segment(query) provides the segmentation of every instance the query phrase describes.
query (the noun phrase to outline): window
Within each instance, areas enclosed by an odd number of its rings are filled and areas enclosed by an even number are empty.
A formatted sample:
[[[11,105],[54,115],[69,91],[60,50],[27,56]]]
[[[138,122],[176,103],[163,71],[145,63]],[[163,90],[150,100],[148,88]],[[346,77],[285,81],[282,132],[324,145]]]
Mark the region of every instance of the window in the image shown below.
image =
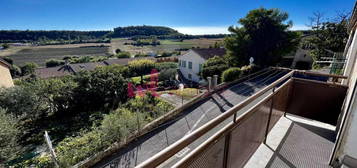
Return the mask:
[[[192,69],[192,62],[189,61],[188,64],[188,68],[191,69]]]
[[[182,61],[182,67],[186,67],[186,61]]]
[[[199,72],[202,72],[203,66],[202,64],[199,64]]]
[[[191,79],[192,79],[192,75],[190,74],[188,74],[188,78]]]
[[[179,60],[179,68],[181,65],[181,60]]]

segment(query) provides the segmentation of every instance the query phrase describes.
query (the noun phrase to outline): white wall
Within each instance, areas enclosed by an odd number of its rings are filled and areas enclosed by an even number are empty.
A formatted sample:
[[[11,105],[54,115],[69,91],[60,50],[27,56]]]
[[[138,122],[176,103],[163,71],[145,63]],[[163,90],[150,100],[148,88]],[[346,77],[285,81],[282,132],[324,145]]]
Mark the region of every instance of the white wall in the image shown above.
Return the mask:
[[[14,84],[12,78],[12,77],[8,68],[0,63],[0,87],[10,87],[14,86]]]
[[[181,66],[183,65],[178,65],[180,66],[179,68],[181,72],[184,76],[185,78],[193,81],[198,82],[200,81],[199,70],[199,64],[204,64],[205,60],[196,53],[194,51],[190,50],[189,52],[183,55],[178,57],[179,62],[186,61],[186,67]],[[192,62],[192,69],[189,69],[189,62]],[[189,79],[189,74],[193,75],[192,76],[192,79]]]
[[[350,47],[348,48],[347,55],[348,62],[346,65],[344,74],[350,76],[344,83],[349,85],[346,97],[345,103],[343,109],[343,116],[342,121],[346,120],[345,121],[339,131],[338,135],[340,138],[336,144],[336,150],[334,158],[331,159],[335,160],[337,159],[341,162],[345,155],[347,155],[356,159],[357,159],[357,90],[353,90],[356,84],[357,78],[357,66],[356,51],[352,51],[357,49],[357,36],[354,36],[353,40]]]

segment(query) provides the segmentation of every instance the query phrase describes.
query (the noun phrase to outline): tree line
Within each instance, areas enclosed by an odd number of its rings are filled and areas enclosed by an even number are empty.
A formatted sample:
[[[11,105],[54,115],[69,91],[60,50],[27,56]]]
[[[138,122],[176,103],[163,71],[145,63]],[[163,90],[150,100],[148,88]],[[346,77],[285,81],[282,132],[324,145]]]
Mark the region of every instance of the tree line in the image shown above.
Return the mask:
[[[36,41],[57,40],[87,40],[104,38],[111,31],[63,31],[53,30],[49,31],[41,30],[36,31],[28,30],[24,31],[20,30],[0,30],[0,42],[31,42]]]
[[[59,43],[58,41],[69,41],[70,44],[74,43],[97,42],[108,42],[105,38],[111,38],[126,37],[134,39],[134,40],[139,39],[153,38],[162,39],[184,39],[207,38],[222,38],[227,36],[223,34],[211,35],[188,35],[182,34],[172,28],[160,26],[143,26],[136,26],[120,27],[114,28],[114,31],[69,31],[51,30],[47,31],[43,30],[0,30],[0,43],[23,42],[47,42],[55,44]],[[101,41],[95,41],[99,39],[105,39]]]

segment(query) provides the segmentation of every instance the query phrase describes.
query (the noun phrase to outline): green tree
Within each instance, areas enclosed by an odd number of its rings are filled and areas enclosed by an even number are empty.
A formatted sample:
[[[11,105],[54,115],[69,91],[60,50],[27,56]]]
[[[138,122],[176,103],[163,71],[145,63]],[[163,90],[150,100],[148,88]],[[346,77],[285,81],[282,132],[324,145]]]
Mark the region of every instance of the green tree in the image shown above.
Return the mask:
[[[54,59],[50,59],[46,61],[46,67],[53,67],[61,65],[62,65],[66,62],[63,60]]]
[[[1,45],[3,46],[2,47],[5,49],[9,48],[10,47],[9,44],[5,43]]]
[[[35,69],[39,66],[35,63],[31,62],[29,63],[27,63],[21,67],[22,76],[29,75],[29,74],[33,74],[35,71]]]
[[[116,54],[120,53],[121,51],[122,53],[121,49],[117,48],[115,51]]]
[[[117,58],[130,58],[131,56],[132,55],[128,52],[120,52],[115,55]]]
[[[333,53],[340,53],[344,51],[345,47],[348,37],[348,32],[347,30],[349,13],[344,13],[338,14],[338,18],[333,20],[325,21],[322,14],[319,12],[314,12],[314,16],[310,18],[311,22],[312,35],[306,39],[306,43],[310,45],[311,51],[311,56],[313,57],[314,61],[318,60],[322,57],[326,57],[333,56]],[[318,65],[314,64],[314,68]]]
[[[260,9],[251,10],[245,17],[240,19],[238,23],[243,27],[229,27],[229,31],[233,34],[230,36],[225,38],[225,47],[226,47],[230,64],[236,66],[241,66],[249,64],[249,58],[254,57],[254,63],[264,67],[274,65],[280,61],[281,57],[295,50],[299,43],[299,35],[297,32],[289,31],[289,29],[292,25],[291,21],[286,22],[288,18],[288,14],[277,9],[272,9],[258,8]]]
[[[18,136],[20,132],[17,127],[16,125],[18,121],[17,120],[17,119],[10,114],[7,114],[6,110],[2,108],[0,108],[0,167],[2,167],[1,163],[3,163],[12,159],[13,159],[18,156],[21,147],[18,142]]]
[[[99,67],[90,72],[86,71],[81,72],[74,78],[78,85],[74,91],[74,100],[76,103],[76,107],[82,110],[86,110],[107,109],[112,109],[117,107],[120,102],[124,102],[128,99],[127,92],[127,81],[124,76],[128,75],[128,68],[121,66],[117,65],[115,66],[111,66]]]
[[[10,68],[10,72],[12,77],[13,78],[21,76],[22,72],[21,74],[21,68],[16,65],[13,64]]]
[[[3,57],[3,59],[7,62],[12,65],[13,63],[13,59],[12,59],[9,57]]]
[[[201,71],[201,76],[205,79],[210,76],[211,77],[213,77],[213,75],[218,75],[220,77],[223,71],[224,71],[229,68],[228,64],[224,58],[222,57],[216,56],[209,59],[204,63],[202,73]]]
[[[159,81],[169,81],[175,79],[175,76],[177,72],[177,69],[172,68],[170,69],[165,69],[161,71],[160,72],[159,77],[158,75]]]
[[[128,64],[130,72],[135,73],[136,75],[141,77],[141,84],[143,84],[143,76],[150,73],[155,67],[155,62],[153,60],[145,59],[141,59],[139,60],[135,60],[128,63],[130,64]]]

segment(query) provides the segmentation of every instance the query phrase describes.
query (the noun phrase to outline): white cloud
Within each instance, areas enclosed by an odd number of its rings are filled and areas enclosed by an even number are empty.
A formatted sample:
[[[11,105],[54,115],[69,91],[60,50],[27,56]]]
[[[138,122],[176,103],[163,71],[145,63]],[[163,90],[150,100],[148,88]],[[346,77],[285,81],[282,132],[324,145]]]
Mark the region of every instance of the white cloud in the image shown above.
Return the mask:
[[[311,28],[309,27],[308,27],[305,25],[292,25],[294,26],[290,29],[293,30],[307,30]]]
[[[192,35],[196,35],[211,34],[229,34],[228,28],[229,26],[192,26],[190,27],[171,27],[174,29],[180,32],[180,33]],[[311,29],[305,25],[292,25],[294,26],[290,29],[293,30],[306,30]]]
[[[228,34],[228,25],[227,27],[221,26],[223,27],[213,26],[200,26],[196,27],[173,27],[173,29],[174,29],[180,32],[180,33],[194,35],[212,34]]]

